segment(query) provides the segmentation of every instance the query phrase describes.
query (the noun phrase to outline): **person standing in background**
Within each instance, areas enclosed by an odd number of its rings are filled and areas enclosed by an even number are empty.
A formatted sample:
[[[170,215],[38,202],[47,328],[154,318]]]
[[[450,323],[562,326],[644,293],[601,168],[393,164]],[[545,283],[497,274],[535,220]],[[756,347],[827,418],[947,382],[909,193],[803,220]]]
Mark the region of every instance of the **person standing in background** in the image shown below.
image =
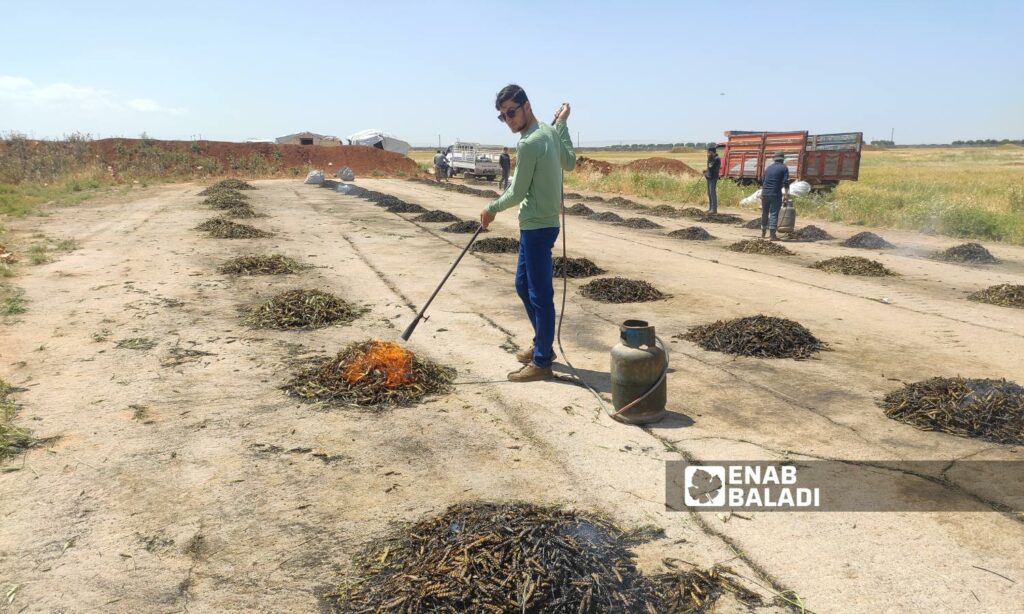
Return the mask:
[[[770,232],[770,240],[774,241],[778,240],[777,232],[779,213],[782,205],[784,194],[788,191],[789,171],[785,163],[785,153],[778,152],[773,157],[774,163],[766,168],[763,175],[761,191],[761,206],[762,210],[761,225],[761,237],[765,238],[766,230]]]
[[[505,190],[509,184],[510,162],[510,158],[507,147],[503,147],[502,152],[499,157],[499,165],[501,169],[502,176],[499,185],[499,190]]]
[[[707,182],[707,190],[709,202],[707,212],[713,214],[717,213],[717,182],[719,177],[721,161],[717,153],[717,149],[716,145],[712,144],[707,147],[707,167],[703,174]]]

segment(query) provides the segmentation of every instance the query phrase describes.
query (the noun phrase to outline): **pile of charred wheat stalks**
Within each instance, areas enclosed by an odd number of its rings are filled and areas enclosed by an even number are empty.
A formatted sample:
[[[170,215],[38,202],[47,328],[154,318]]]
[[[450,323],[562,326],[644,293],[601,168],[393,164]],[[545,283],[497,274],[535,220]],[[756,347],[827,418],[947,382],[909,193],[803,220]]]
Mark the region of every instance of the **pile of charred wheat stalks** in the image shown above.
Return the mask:
[[[673,231],[668,233],[669,238],[670,237],[687,240],[696,240],[700,241],[711,240],[716,238],[699,226],[693,226]]]
[[[588,277],[605,273],[605,271],[599,267],[593,262],[586,258],[564,258],[560,256],[553,259],[553,277],[558,278],[562,277],[577,278],[581,278]]]
[[[288,329],[315,329],[337,324],[347,324],[359,317],[365,310],[331,294],[316,290],[295,289],[280,293],[265,302],[250,307],[245,310],[244,321],[247,325],[257,328]]]
[[[991,264],[999,262],[985,247],[978,243],[966,243],[946,249],[933,255],[933,258],[945,261],[972,264]]]
[[[809,225],[799,229],[790,235],[789,239],[795,241],[810,242],[835,239],[828,232],[814,225]]]
[[[909,424],[923,430],[938,431],[966,437],[973,437],[1000,444],[1024,445],[1024,388],[1007,380],[987,379],[947,378],[937,377],[910,384],[885,396],[879,403],[887,417]]]
[[[733,224],[738,223],[742,220],[739,216],[733,214],[717,213],[701,213],[703,214],[694,218],[697,222],[710,223]]]
[[[449,391],[456,371],[419,357],[395,343],[379,341],[367,341],[350,345],[331,358],[321,360],[296,374],[283,388],[287,393],[304,401],[377,408],[409,404],[426,396]]]
[[[237,223],[224,218],[212,218],[198,225],[195,229],[208,232],[212,237],[233,239],[234,238],[264,238],[273,236],[273,233],[261,230],[249,225]]]
[[[657,575],[652,578],[658,588],[663,600],[663,611],[682,614],[700,614],[711,611],[716,602],[722,595],[729,593],[741,604],[748,607],[756,607],[766,605],[761,596],[746,588],[734,579],[735,572],[724,566],[716,565],[706,571],[696,568],[686,571],[676,571]]]
[[[356,558],[356,575],[339,588],[333,597],[340,613],[385,612],[410,613],[517,612],[567,614],[610,612],[646,614],[666,612],[656,584],[638,571],[632,549],[640,540],[601,516],[524,503],[471,503],[454,505],[443,514],[400,528],[385,538],[371,544]]]
[[[580,287],[580,293],[587,298],[605,303],[625,303],[648,302],[662,299],[666,296],[646,281],[629,279],[618,277],[596,279]]]
[[[202,202],[214,209],[228,209],[247,204],[248,196],[236,190],[220,190],[208,196]]]
[[[393,204],[387,207],[386,210],[391,213],[412,213],[421,214],[429,212],[426,208],[418,204],[405,202],[402,202]]]
[[[973,293],[968,296],[969,300],[1008,307],[1024,308],[1024,285],[1006,284],[998,284]]]
[[[519,242],[517,239],[501,237],[486,238],[476,241],[470,251],[484,253],[517,253],[519,250]]]
[[[452,233],[463,233],[461,234],[475,233],[480,227],[480,223],[475,220],[466,220],[451,224],[442,228],[440,231]],[[487,232],[487,230],[482,230],[482,232]]]
[[[854,235],[841,243],[841,245],[854,248],[873,249],[889,249],[895,246],[878,235],[870,232],[865,231]]]
[[[761,358],[786,358],[805,359],[822,350],[827,350],[827,344],[819,340],[807,329],[798,323],[787,319],[759,315],[729,320],[717,321],[711,324],[692,327],[687,332],[675,337],[694,342],[705,350]]]
[[[222,264],[218,269],[219,273],[234,275],[263,275],[290,274],[298,272],[306,267],[295,260],[284,255],[275,253],[270,255],[247,255],[236,257]]]
[[[226,209],[222,215],[224,217],[248,219],[262,217],[269,217],[268,215],[256,212],[249,204],[240,204]]]
[[[846,275],[871,276],[876,277],[891,276],[896,274],[879,262],[856,256],[844,256],[831,258],[814,263],[809,267],[832,273],[840,273]]]
[[[638,217],[633,218],[628,218],[617,224],[618,225],[636,229],[658,229],[663,228],[663,226],[646,218]]]
[[[432,210],[412,218],[414,221],[421,222],[446,223],[457,222],[461,221],[458,216],[442,210]]]
[[[581,216],[590,216],[594,214],[594,210],[582,203],[577,203],[566,208],[564,212],[568,215]]]
[[[219,181],[198,193],[203,196],[211,195],[217,192],[227,190],[251,190],[258,189],[245,181],[233,178],[230,178]]]
[[[594,213],[587,218],[594,221],[606,222],[619,223],[624,221],[622,217],[613,212],[603,212],[599,213]]]
[[[746,229],[761,229],[761,218],[756,218],[743,224],[742,227]]]
[[[767,255],[794,255],[794,252],[779,244],[771,241],[754,239],[756,240],[742,240],[728,246],[729,250],[736,252]]]

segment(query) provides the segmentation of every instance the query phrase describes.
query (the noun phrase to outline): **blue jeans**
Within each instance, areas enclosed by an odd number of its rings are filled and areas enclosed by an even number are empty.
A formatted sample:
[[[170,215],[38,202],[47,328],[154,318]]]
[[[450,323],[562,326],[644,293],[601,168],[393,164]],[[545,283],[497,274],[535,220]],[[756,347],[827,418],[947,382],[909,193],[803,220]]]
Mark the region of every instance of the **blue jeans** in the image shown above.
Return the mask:
[[[762,195],[761,200],[761,227],[776,230],[778,226],[778,220],[779,214],[782,204],[782,193],[778,194]]]
[[[534,351],[533,362],[540,368],[550,368],[553,360],[553,345],[555,333],[555,308],[554,303],[552,250],[559,233],[559,227],[553,227],[533,230],[520,230],[520,246],[515,281],[516,290],[523,303],[534,330]]]
[[[713,179],[709,178],[707,180],[707,188],[709,203],[709,211],[713,213],[717,213],[717,178]]]

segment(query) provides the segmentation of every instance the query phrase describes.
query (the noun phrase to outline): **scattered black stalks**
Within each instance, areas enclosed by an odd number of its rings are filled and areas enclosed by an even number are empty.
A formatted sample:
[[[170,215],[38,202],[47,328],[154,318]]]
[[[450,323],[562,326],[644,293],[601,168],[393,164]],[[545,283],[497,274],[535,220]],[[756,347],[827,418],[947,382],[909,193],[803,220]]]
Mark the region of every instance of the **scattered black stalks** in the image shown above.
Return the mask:
[[[594,214],[594,210],[582,203],[577,203],[569,207],[566,208],[565,212],[567,215],[582,216],[590,216]]]
[[[228,190],[253,190],[258,189],[247,182],[234,178],[229,178],[220,181],[199,192],[199,194],[204,196],[212,194],[219,191]]]
[[[461,233],[465,234],[470,233],[475,233],[480,226],[479,222],[475,220],[468,220],[464,221],[460,221],[441,228],[441,231],[452,233]],[[486,229],[481,232],[488,232]]]
[[[212,218],[199,225],[194,229],[209,232],[211,237],[220,238],[264,238],[273,236],[273,233],[267,232],[248,225],[238,223],[222,218]]]
[[[1004,284],[999,284],[973,293],[968,296],[969,300],[1007,307],[1024,308],[1024,285]]]
[[[335,357],[320,360],[296,374],[283,388],[288,394],[304,401],[379,409],[391,406],[409,405],[428,395],[450,392],[455,370],[418,357],[394,344],[388,344],[396,351],[408,354],[410,370],[397,386],[389,386],[387,380],[388,374],[384,367],[372,361],[364,365],[369,349],[384,343],[377,341],[367,341],[350,345],[343,349]],[[352,383],[344,376],[353,365],[357,368],[359,379]]]
[[[616,223],[624,221],[622,217],[613,212],[602,212],[600,213],[594,213],[587,218],[594,221],[606,222],[611,222]]]
[[[727,246],[729,250],[736,252],[767,255],[794,255],[795,253],[783,246],[771,241],[763,240],[742,240]]]
[[[766,606],[761,596],[746,588],[732,578],[736,574],[730,568],[715,564],[710,570],[693,569],[689,571],[658,574],[651,579],[657,584],[664,601],[664,612],[679,614],[702,614],[714,611],[714,605],[723,594],[730,593],[739,603],[750,608]]]
[[[648,302],[662,299],[666,296],[646,281],[634,280],[618,277],[595,279],[580,288],[580,292],[583,296],[600,302],[613,303],[625,303]]]
[[[558,278],[562,277],[577,278],[584,278],[605,273],[606,272],[587,258],[577,258],[569,257],[568,259],[558,256],[553,259],[553,277]]]
[[[875,249],[887,249],[895,247],[883,238],[876,234],[866,231],[854,235],[841,243],[841,245],[852,248]]]
[[[442,210],[432,210],[417,216],[413,218],[414,221],[423,222],[450,223],[462,221],[459,217]]]
[[[789,240],[803,242],[813,242],[823,240],[828,240],[835,239],[828,232],[814,225],[808,225],[798,230],[790,235]],[[760,221],[757,219],[758,225],[755,227],[759,227]]]
[[[973,264],[991,264],[999,262],[985,247],[977,243],[966,243],[944,250],[933,255],[934,259],[950,262]]]
[[[675,336],[695,343],[705,350],[737,355],[761,358],[786,358],[805,359],[822,350],[828,349],[828,345],[819,340],[808,330],[798,323],[787,319],[759,315],[735,319],[717,321],[711,324],[692,327],[685,333]]]
[[[888,417],[923,430],[944,432],[959,436],[976,438],[1000,444],[1024,445],[1024,387],[1003,379],[936,378],[909,384],[885,396],[879,403]]]
[[[896,275],[879,262],[856,256],[841,256],[819,261],[809,267],[832,273],[840,273],[846,275],[868,276],[875,277],[891,276]]]
[[[238,275],[265,275],[290,274],[298,272],[307,267],[295,260],[281,254],[272,254],[268,256],[260,255],[244,255],[229,260],[218,267],[218,271],[223,274]]]
[[[687,240],[697,240],[702,241],[715,239],[715,237],[710,234],[704,229],[698,226],[693,226],[682,229],[673,231],[667,234],[670,237]]]
[[[664,227],[657,223],[642,217],[637,217],[635,218],[629,218],[616,224],[617,225],[635,229],[659,229]]]
[[[492,253],[517,253],[519,250],[519,243],[518,239],[499,237],[487,238],[477,240],[471,248],[471,252]]]
[[[385,538],[370,543],[356,558],[353,578],[340,587],[335,596],[337,611],[346,614],[373,612],[419,613],[514,612],[565,614],[608,612],[649,613],[667,612],[655,583],[637,569],[632,548],[642,541],[602,516],[525,503],[474,503],[454,504],[442,514],[398,528]]]
[[[349,324],[367,310],[351,304],[331,294],[316,290],[295,289],[283,292],[263,303],[246,308],[243,320],[245,324],[255,328],[288,329],[315,329],[337,324]]]

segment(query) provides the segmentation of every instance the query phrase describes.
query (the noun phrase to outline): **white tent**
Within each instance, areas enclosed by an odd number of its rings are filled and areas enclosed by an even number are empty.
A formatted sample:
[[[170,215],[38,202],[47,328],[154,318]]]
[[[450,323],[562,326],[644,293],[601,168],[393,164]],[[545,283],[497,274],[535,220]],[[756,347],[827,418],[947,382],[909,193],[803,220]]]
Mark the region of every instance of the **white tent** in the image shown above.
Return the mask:
[[[374,146],[389,151],[395,152],[405,156],[411,147],[410,144],[395,137],[378,130],[367,129],[348,136],[352,145],[359,145]]]

